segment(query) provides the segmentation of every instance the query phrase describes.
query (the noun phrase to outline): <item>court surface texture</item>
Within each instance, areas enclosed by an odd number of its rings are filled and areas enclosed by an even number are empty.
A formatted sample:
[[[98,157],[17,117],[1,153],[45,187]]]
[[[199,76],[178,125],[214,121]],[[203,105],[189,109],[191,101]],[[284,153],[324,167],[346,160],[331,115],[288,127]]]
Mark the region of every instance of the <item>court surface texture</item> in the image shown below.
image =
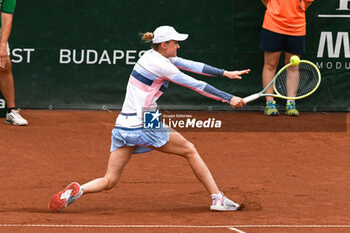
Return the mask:
[[[238,212],[209,212],[210,197],[204,188],[197,180],[185,159],[155,151],[149,153],[134,155],[126,167],[117,187],[97,194],[85,195],[72,205],[58,213],[50,213],[46,207],[53,194],[61,190],[73,180],[81,184],[104,175],[108,160],[111,134],[118,111],[94,111],[24,110],[20,113],[29,121],[29,126],[19,127],[8,125],[1,118],[0,127],[0,232],[52,233],[61,232],[74,233],[79,232],[166,233],[171,232],[190,233],[194,232],[213,233],[266,233],[341,233],[350,232],[350,134],[348,128],[350,117],[349,113],[301,113],[301,117],[290,117],[282,115],[277,117],[266,117],[260,112],[229,111],[225,112],[182,112],[201,119],[215,118],[223,121],[223,128],[218,130],[202,129],[192,130],[178,129],[180,133],[194,144],[211,171],[219,187],[229,198],[246,206]]]

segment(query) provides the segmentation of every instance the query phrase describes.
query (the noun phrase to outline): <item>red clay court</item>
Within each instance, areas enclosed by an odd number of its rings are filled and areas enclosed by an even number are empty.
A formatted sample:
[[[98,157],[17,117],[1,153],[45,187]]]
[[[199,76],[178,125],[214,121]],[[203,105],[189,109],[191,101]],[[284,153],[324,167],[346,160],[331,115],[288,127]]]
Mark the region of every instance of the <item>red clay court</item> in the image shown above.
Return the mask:
[[[202,232],[228,233],[232,232],[259,233],[265,232],[274,233],[341,233],[350,232],[350,156],[350,136],[347,126],[350,120],[349,113],[304,113],[298,118],[280,116],[272,119],[255,112],[192,113],[204,117],[213,116],[217,119],[223,119],[227,131],[179,131],[195,145],[212,172],[221,190],[230,198],[246,205],[242,211],[223,213],[209,212],[210,197],[202,185],[198,182],[184,159],[158,152],[152,152],[134,156],[127,166],[117,188],[97,194],[87,195],[59,213],[50,213],[46,207],[52,195],[73,181],[84,183],[94,178],[104,175],[109,153],[111,132],[118,112],[98,111],[58,111],[24,110],[23,114],[29,122],[29,127],[18,127],[7,125],[1,119],[0,128],[1,136],[0,205],[0,232],[27,232],[31,233],[44,232],[89,232],[158,233],[179,232],[183,233]]]

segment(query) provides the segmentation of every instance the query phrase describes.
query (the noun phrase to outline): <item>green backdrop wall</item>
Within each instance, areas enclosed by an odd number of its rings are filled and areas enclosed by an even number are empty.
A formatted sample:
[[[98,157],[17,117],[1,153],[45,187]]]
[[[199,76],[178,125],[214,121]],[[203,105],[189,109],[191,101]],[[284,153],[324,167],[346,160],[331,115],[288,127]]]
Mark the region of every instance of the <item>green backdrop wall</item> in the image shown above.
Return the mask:
[[[142,43],[138,34],[148,31],[153,31],[158,25],[173,25],[178,31],[190,34],[189,39],[180,44],[179,56],[200,61],[229,70],[249,68],[253,71],[242,80],[229,80],[194,76],[211,84],[222,90],[244,97],[261,89],[261,72],[263,64],[263,52],[258,49],[260,31],[265,9],[260,1],[223,0],[218,1],[206,0],[197,1],[191,0],[133,0],[123,1],[119,0],[99,1],[91,0],[51,1],[37,0],[35,1],[17,1],[17,5],[10,43],[15,80],[17,105],[22,108],[57,109],[120,109],[124,98],[126,84],[133,66],[142,51],[149,49],[149,44]],[[320,87],[316,93],[307,99],[299,101],[299,107],[304,110],[325,111],[349,111],[350,57],[349,36],[350,26],[350,1],[344,0],[324,1],[316,0],[307,11],[307,51],[304,58],[315,62],[320,68],[323,79]],[[228,105],[204,97],[190,90],[171,84],[171,88],[157,101],[161,107],[171,109],[231,109]],[[245,110],[260,110],[264,100],[259,100],[249,104]],[[284,105],[284,100],[279,100],[280,105]]]

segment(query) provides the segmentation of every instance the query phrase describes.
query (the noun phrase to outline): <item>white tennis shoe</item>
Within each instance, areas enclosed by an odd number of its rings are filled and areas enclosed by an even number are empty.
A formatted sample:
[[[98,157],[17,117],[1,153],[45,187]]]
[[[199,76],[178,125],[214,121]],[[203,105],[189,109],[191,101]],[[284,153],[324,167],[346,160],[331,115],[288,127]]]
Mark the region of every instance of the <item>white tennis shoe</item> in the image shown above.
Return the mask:
[[[11,124],[19,126],[24,126],[28,125],[28,124],[27,120],[26,120],[21,116],[19,112],[21,110],[17,109],[12,109],[11,112],[10,112],[6,114],[6,118],[5,122],[8,124]]]
[[[240,209],[241,207],[242,206],[238,204],[229,199],[222,193],[218,194],[213,194],[211,195],[212,199],[212,205],[210,206],[210,210],[215,211],[236,211]]]

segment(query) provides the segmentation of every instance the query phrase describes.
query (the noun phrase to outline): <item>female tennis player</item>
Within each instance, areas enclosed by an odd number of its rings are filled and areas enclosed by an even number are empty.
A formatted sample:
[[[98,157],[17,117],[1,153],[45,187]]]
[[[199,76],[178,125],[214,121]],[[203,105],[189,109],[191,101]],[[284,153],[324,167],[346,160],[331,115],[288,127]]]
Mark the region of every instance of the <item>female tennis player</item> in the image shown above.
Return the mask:
[[[123,170],[133,154],[147,152],[154,149],[166,153],[182,156],[187,160],[195,175],[211,195],[212,201],[211,210],[218,211],[234,211],[239,209],[240,205],[227,198],[218,188],[208,168],[193,145],[180,134],[173,130],[156,130],[143,128],[143,108],[157,108],[156,100],[167,90],[169,81],[187,87],[213,99],[228,103],[236,109],[245,105],[245,101],[240,98],[219,90],[204,82],[195,79],[183,73],[179,69],[187,70],[211,76],[226,77],[232,79],[241,79],[241,75],[249,73],[250,69],[239,71],[226,71],[202,63],[184,59],[177,57],[178,41],[185,41],[189,35],[178,33],[172,26],[160,26],[152,33],[143,33],[143,41],[152,42],[152,49],[146,51],[142,57],[138,60],[133,69],[128,82],[126,94],[121,113],[117,116],[115,127],[112,132],[111,152],[105,177],[95,179],[81,186],[75,182],[71,183],[63,190],[54,195],[49,204],[49,210],[56,212],[69,205],[84,194],[99,192],[113,188],[120,178]]]

